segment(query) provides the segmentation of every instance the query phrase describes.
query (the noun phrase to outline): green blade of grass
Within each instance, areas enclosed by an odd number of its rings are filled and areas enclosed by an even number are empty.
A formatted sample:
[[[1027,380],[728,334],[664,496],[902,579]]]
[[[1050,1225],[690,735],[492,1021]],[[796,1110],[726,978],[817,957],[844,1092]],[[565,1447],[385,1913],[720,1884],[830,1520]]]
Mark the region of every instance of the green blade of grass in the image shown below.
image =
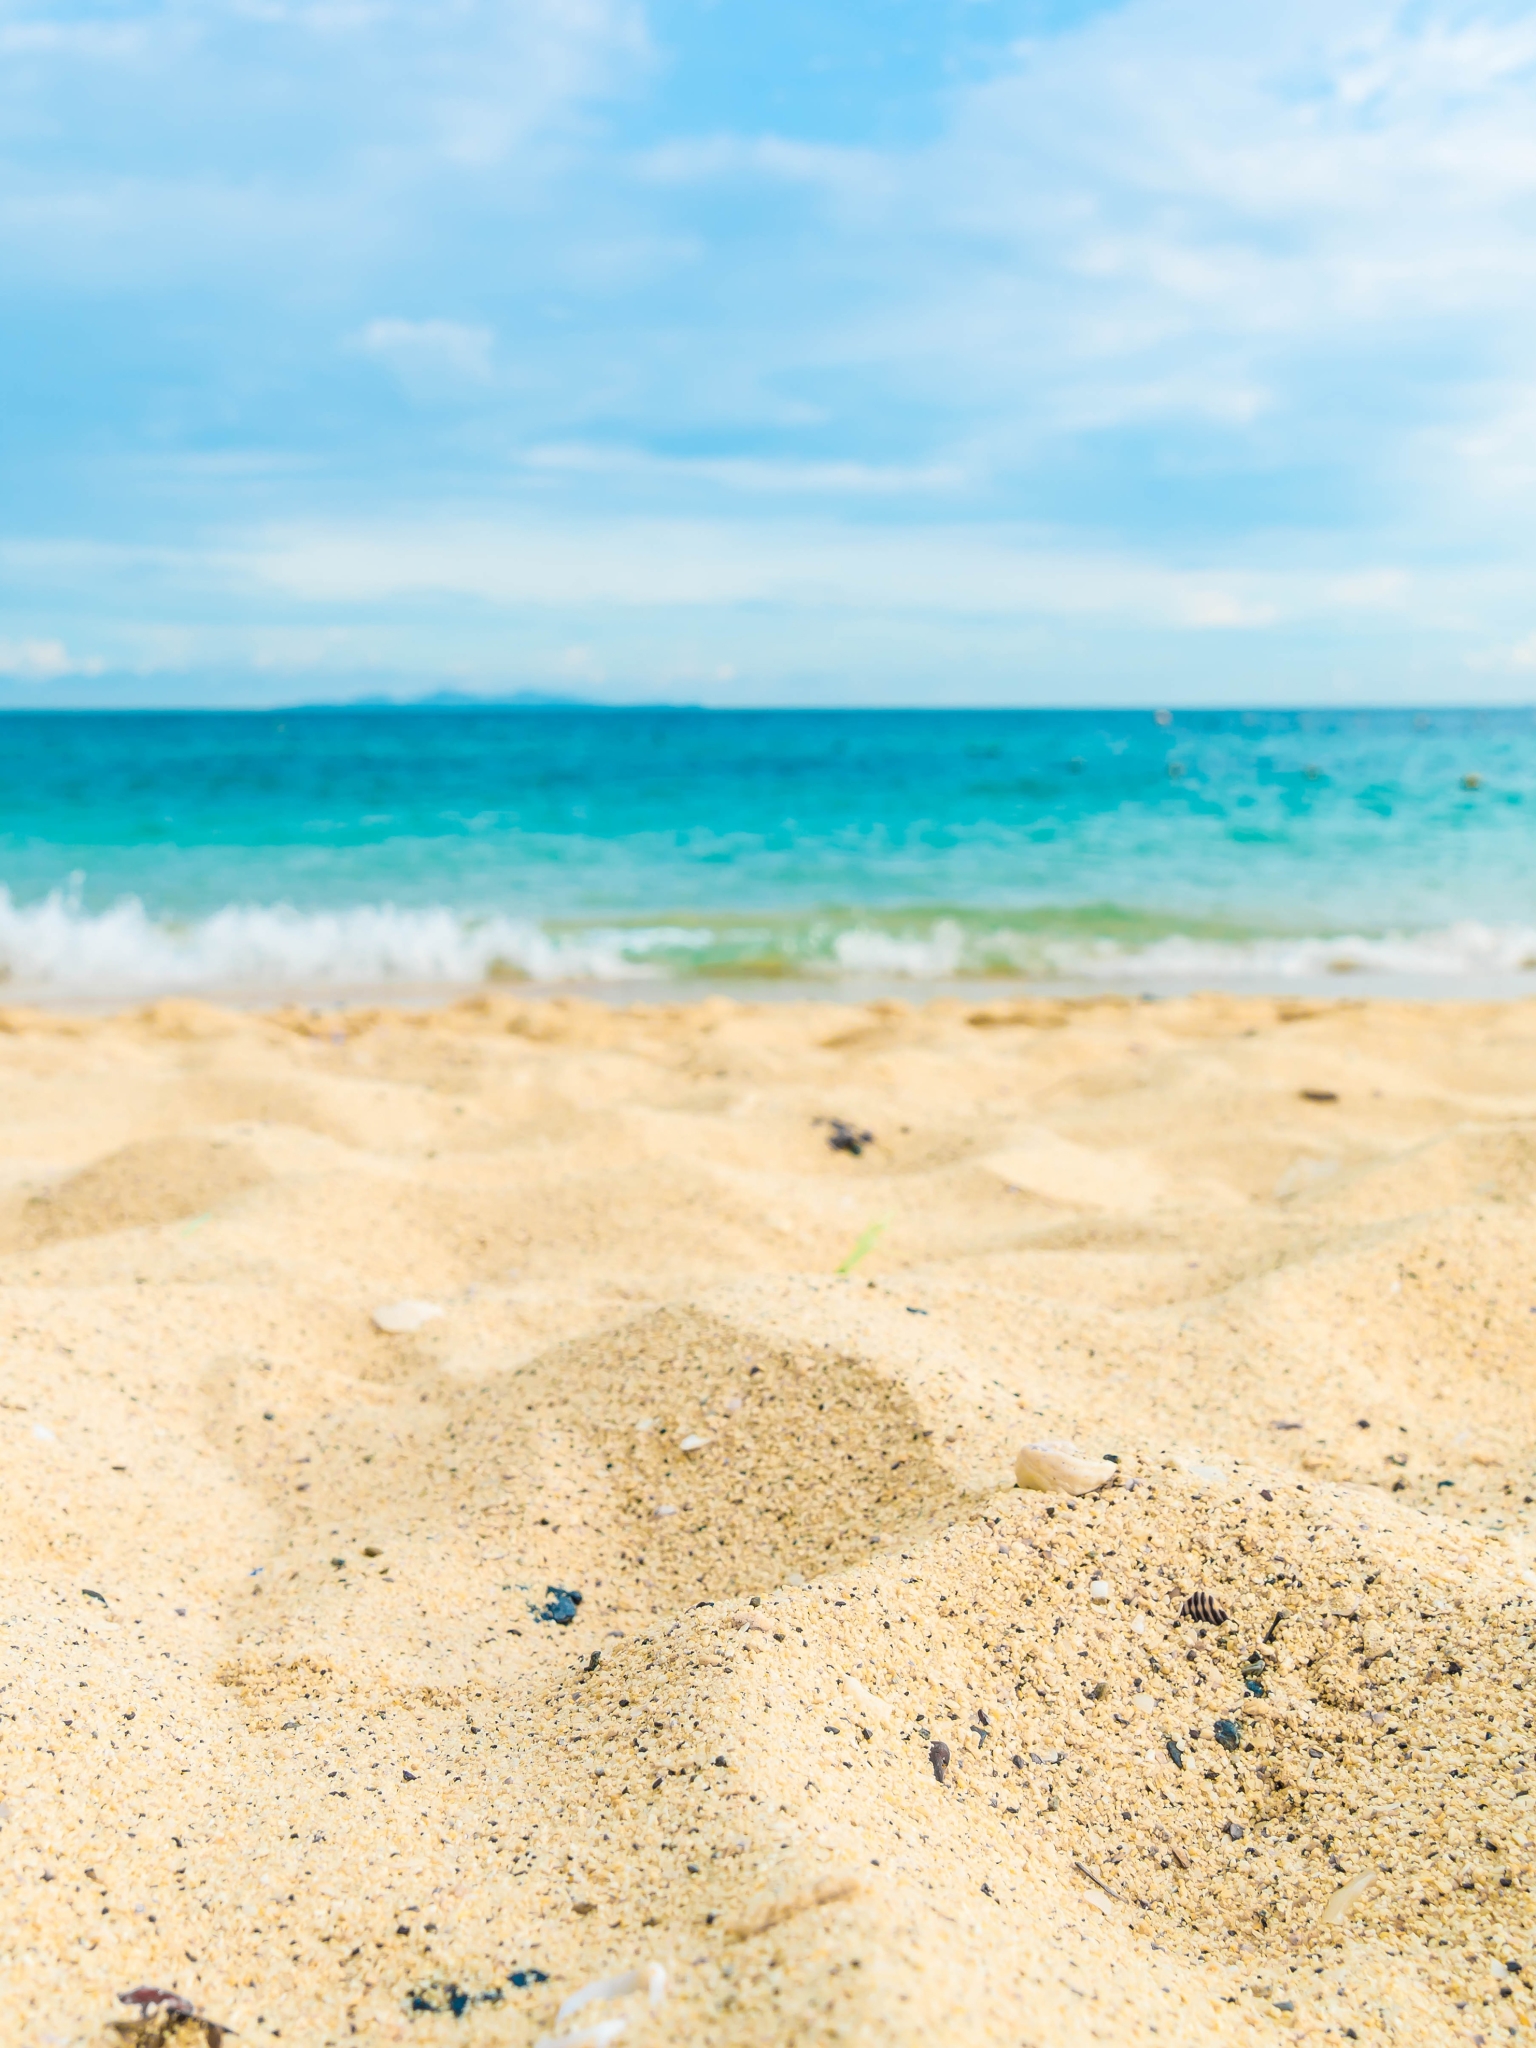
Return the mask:
[[[878,1221],[868,1227],[859,1237],[849,1254],[835,1269],[838,1274],[846,1274],[868,1255],[883,1234],[887,1226],[885,1221]]]

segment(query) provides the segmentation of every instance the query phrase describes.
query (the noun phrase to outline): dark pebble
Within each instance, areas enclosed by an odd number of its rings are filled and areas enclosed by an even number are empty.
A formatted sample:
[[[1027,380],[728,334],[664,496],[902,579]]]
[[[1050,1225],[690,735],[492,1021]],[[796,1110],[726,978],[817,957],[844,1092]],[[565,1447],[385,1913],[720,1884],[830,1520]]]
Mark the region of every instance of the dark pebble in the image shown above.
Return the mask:
[[[941,1784],[946,1783],[946,1776],[950,1762],[950,1750],[944,1742],[936,1740],[929,1747],[929,1758],[936,1780]]]
[[[1169,1737],[1166,1741],[1165,1746],[1167,1753],[1176,1766],[1182,1770],[1185,1766],[1184,1761],[1184,1753],[1176,1739]]]
[[[1230,1719],[1219,1719],[1214,1724],[1214,1735],[1220,1745],[1230,1751],[1235,1751],[1240,1747],[1241,1736],[1238,1724]]]

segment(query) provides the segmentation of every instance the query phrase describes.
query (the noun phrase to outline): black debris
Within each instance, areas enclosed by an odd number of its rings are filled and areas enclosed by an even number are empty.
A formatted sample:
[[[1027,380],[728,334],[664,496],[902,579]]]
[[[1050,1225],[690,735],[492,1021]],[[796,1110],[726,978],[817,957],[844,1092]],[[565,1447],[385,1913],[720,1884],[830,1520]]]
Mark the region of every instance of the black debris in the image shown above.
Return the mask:
[[[945,1783],[950,1761],[950,1750],[944,1742],[936,1740],[931,1743],[929,1750],[929,1758],[936,1779],[941,1785]]]
[[[1339,1101],[1338,1092],[1328,1089],[1304,1088],[1299,1091],[1300,1098],[1306,1101],[1317,1103],[1330,1103]]]
[[[1181,1770],[1185,1769],[1184,1752],[1175,1738],[1168,1737],[1165,1744],[1166,1752],[1177,1767]]]
[[[194,2004],[179,1993],[150,1986],[140,1986],[131,1990],[117,1994],[118,2002],[137,2006],[143,2014],[159,2006],[169,2013],[191,2015],[195,2010]]]
[[[827,1142],[831,1149],[860,1157],[865,1146],[875,1143],[874,1134],[868,1130],[861,1130],[839,1118],[817,1118],[815,1123],[828,1126],[831,1133]]]
[[[583,1599],[581,1592],[549,1584],[546,1588],[548,1598],[544,1607],[533,1611],[533,1617],[536,1621],[551,1622],[564,1626],[570,1625],[576,1617],[576,1612]]]
[[[517,1988],[525,1988],[531,1985],[548,1981],[548,1974],[534,1967],[511,1971],[509,1981]]]
[[[200,2042],[202,2048],[220,2048],[231,2029],[200,2012],[189,2000],[175,1991],[144,1985],[116,1995],[119,2002],[137,2007],[137,2017],[130,2021],[113,2021],[111,2029],[136,2048],[170,2048],[171,2042],[189,2048]]]
[[[461,2018],[471,2005],[501,2003],[504,1995],[499,1985],[477,1992],[463,1990],[455,1983],[435,1984],[409,1994],[410,2010],[426,2012],[446,2012]]]

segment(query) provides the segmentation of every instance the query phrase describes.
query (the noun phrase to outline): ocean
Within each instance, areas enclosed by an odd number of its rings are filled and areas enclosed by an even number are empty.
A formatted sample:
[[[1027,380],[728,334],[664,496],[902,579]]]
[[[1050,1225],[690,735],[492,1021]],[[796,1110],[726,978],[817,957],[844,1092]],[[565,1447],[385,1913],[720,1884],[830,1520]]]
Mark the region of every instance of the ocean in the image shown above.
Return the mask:
[[[1536,715],[1529,711],[1339,712],[731,712],[405,708],[244,713],[0,714],[0,967],[9,1000],[112,1000],[166,992],[348,994],[540,985],[927,988],[971,982],[1158,989],[1196,985],[1398,987],[1449,993],[1536,990]]]

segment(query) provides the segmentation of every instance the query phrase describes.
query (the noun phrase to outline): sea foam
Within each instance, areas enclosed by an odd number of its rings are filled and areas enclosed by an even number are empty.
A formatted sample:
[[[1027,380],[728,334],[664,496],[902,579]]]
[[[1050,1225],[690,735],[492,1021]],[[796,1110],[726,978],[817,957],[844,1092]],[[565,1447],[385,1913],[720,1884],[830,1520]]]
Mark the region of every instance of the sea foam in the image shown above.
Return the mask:
[[[115,997],[151,992],[467,988],[498,982],[615,984],[697,979],[944,982],[971,977],[1008,977],[1145,986],[1260,982],[1280,985],[1356,973],[1438,985],[1517,978],[1536,970],[1536,926],[1463,922],[1417,932],[1219,939],[1172,934],[1133,943],[1080,931],[1067,936],[999,918],[819,913],[806,919],[556,925],[508,914],[470,915],[449,906],[405,907],[384,903],[315,911],[279,904],[229,904],[201,919],[156,918],[134,897],[92,910],[64,891],[25,905],[0,888],[0,971],[13,991]]]

